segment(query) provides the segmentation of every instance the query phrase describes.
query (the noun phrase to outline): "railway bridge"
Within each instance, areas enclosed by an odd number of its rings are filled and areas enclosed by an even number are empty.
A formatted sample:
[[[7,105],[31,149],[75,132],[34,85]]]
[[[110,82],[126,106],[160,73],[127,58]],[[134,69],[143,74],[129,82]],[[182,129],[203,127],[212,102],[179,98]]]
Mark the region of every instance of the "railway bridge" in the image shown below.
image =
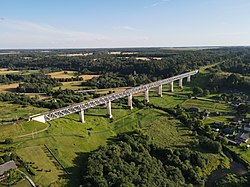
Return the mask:
[[[133,108],[132,104],[132,100],[133,94],[141,93],[144,92],[145,96],[145,101],[149,103],[149,90],[152,88],[158,87],[158,91],[157,92],[160,97],[162,97],[162,86],[168,83],[170,87],[170,91],[173,92],[174,90],[174,81],[179,81],[179,87],[183,88],[183,79],[187,78],[187,82],[191,82],[191,76],[192,76],[198,73],[198,70],[197,70],[185,73],[168,78],[147,84],[138,86],[121,92],[111,94],[97,98],[87,101],[58,109],[54,110],[41,114],[34,115],[29,117],[29,120],[33,120],[45,123],[48,121],[78,112],[79,112],[81,122],[83,123],[85,122],[84,115],[84,111],[87,109],[92,108],[99,105],[105,104],[107,107],[107,116],[112,119],[112,113],[111,102],[118,99],[125,97],[128,97],[128,105],[131,110]]]

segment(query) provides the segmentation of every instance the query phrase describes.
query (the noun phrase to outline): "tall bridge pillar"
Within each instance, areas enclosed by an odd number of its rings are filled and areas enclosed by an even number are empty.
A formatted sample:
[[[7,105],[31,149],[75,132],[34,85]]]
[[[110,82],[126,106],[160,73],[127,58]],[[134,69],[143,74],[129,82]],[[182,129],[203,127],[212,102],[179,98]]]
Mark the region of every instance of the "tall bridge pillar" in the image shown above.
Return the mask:
[[[145,92],[145,99],[143,99],[147,102],[149,102],[149,90],[148,88]]]
[[[128,96],[128,105],[131,111],[133,109],[132,98],[132,94]]]
[[[187,78],[187,82],[191,82],[191,77],[190,74]]]
[[[174,82],[172,82],[174,81],[170,82],[170,92],[173,92],[174,90]]]
[[[158,94],[161,98],[162,96],[162,86],[161,84],[158,88]]]
[[[80,121],[83,123],[85,123],[84,112],[84,110],[82,108],[81,111],[79,113],[80,117]]]
[[[110,118],[112,118],[111,103],[111,101],[108,101],[107,104],[107,116]]]
[[[179,79],[179,87],[182,88],[183,88],[183,79],[181,79],[183,78]]]

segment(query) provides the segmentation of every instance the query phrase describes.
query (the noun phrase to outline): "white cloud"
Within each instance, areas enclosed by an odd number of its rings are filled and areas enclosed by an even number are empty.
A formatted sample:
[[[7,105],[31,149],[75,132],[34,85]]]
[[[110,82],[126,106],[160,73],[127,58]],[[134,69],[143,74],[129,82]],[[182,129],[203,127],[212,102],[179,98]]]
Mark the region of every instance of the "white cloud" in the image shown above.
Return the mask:
[[[166,2],[171,1],[169,0],[161,0],[157,1],[151,4],[144,7],[145,8],[152,8],[160,5]]]
[[[115,30],[120,30],[133,31],[140,31],[138,29],[130,26],[115,26],[111,28]]]

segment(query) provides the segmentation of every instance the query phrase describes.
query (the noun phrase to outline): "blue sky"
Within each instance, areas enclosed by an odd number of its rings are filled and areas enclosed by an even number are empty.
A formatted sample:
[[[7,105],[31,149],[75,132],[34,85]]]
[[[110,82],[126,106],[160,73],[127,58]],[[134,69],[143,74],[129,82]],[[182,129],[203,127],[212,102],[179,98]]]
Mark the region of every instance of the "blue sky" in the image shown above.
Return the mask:
[[[168,47],[185,46],[250,45],[250,0],[0,0],[0,48],[78,48],[101,47]]]

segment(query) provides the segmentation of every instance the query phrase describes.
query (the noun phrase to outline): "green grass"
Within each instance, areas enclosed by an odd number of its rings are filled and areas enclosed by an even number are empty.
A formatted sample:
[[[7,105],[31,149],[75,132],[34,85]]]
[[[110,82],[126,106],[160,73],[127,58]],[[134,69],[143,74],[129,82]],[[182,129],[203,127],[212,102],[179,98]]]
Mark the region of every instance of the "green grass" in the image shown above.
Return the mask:
[[[204,124],[210,124],[214,122],[221,122],[228,123],[232,120],[229,120],[235,117],[235,113],[232,108],[230,108],[227,104],[221,103],[216,102],[208,101],[193,99],[189,99],[184,102],[183,102],[181,106],[185,108],[197,107],[200,108],[201,111],[207,110],[210,112],[221,112],[221,115],[219,116],[210,116],[208,117],[204,120]]]
[[[237,154],[238,154],[240,158],[247,162],[250,167],[250,148],[246,148],[246,143],[242,144],[240,145],[242,146],[236,146],[228,145],[228,148],[235,152]],[[249,139],[248,144],[250,144],[250,140]]]
[[[144,126],[143,129],[147,135],[148,134],[152,139],[154,143],[161,147],[182,147],[189,146],[192,141],[196,137],[192,136],[192,132],[187,128],[183,126],[180,122],[176,120],[166,116],[164,116],[157,118],[154,122]]]
[[[197,107],[201,109],[201,111],[206,109],[210,111],[211,112],[217,112],[215,111],[222,112],[233,112],[233,111],[227,104],[215,102],[199,100],[197,99],[189,99],[185,101],[182,105],[182,107],[186,108]]]
[[[158,106],[166,108],[173,108],[179,104],[180,106],[184,101],[185,103],[186,98],[177,97],[173,96],[163,95],[162,99],[161,97],[150,97],[150,103],[152,103]]]
[[[17,153],[24,161],[29,162],[34,162],[34,164],[32,164],[32,167],[38,167],[36,170],[35,168],[37,175],[31,178],[37,185],[49,186],[50,184],[63,179],[59,179],[60,175],[64,174],[61,168],[57,164],[53,164],[56,163],[56,162],[44,146],[31,146],[33,147],[28,147],[22,148],[17,150]],[[42,171],[37,171],[37,169],[40,170],[42,169]],[[48,170],[52,170],[49,173]]]
[[[32,106],[25,106],[25,107],[21,105],[8,103],[9,102],[0,102],[0,120],[10,120],[15,119],[15,120],[19,118],[27,118],[31,115],[40,113],[49,110],[47,109],[34,107]]]
[[[58,176],[64,171],[59,167],[55,167],[53,163],[54,161],[49,159],[49,157],[42,149],[45,143],[63,166],[76,178],[80,179],[79,171],[76,165],[80,164],[79,158],[92,151],[96,150],[100,145],[104,145],[108,142],[119,133],[128,132],[138,129],[142,129],[147,134],[158,144],[167,146],[186,145],[192,138],[190,135],[188,130],[183,127],[179,127],[180,125],[177,121],[169,119],[166,113],[162,111],[149,108],[141,109],[140,110],[135,108],[132,111],[123,109],[119,104],[113,104],[113,110],[112,110],[114,118],[112,124],[109,119],[105,117],[106,109],[102,108],[96,109],[91,109],[85,112],[85,117],[86,123],[80,123],[78,114],[70,115],[50,122],[51,126],[46,132],[27,137],[16,139],[15,144],[17,154],[21,156],[26,161],[35,162],[35,166],[38,166],[39,169],[51,169],[50,173],[42,172],[36,172],[36,176],[33,178],[36,183],[42,185],[47,186],[51,183],[56,181],[60,183],[62,179]],[[76,185],[79,181],[70,181]],[[158,135],[153,136],[156,132]]]
[[[1,128],[0,135],[0,140],[4,140],[6,138],[12,138],[16,139],[17,137],[18,136],[31,133],[34,132],[39,131],[46,128],[48,125],[46,124],[34,121],[29,121],[31,122],[22,122],[14,125],[10,125],[2,126],[0,128]]]
[[[52,183],[59,183],[59,186],[66,181],[62,179],[62,175],[67,176],[61,167],[56,166],[55,162],[59,161],[71,176],[70,183],[76,186],[81,178],[81,174],[78,166],[82,164],[82,162],[88,153],[97,149],[100,145],[105,145],[113,139],[118,133],[130,132],[137,129],[141,129],[144,133],[149,135],[154,143],[162,147],[179,147],[188,146],[195,138],[190,131],[179,122],[171,117],[165,112],[151,108],[138,109],[128,110],[127,107],[119,103],[112,103],[112,108],[113,120],[106,118],[106,107],[99,107],[85,111],[85,117],[86,123],[79,123],[79,114],[73,114],[51,121],[49,129],[41,133],[26,137],[16,139],[14,144],[17,154],[21,156],[25,161],[35,162],[39,169],[51,169],[51,172],[36,172],[36,176],[33,178],[36,183],[42,186],[48,186]],[[195,100],[188,100],[172,96],[164,95],[163,98],[150,96],[150,102],[156,105],[163,107],[170,108],[174,107],[178,104],[186,106],[190,106],[193,102],[198,105],[205,107],[211,107],[211,103],[201,103]],[[41,124],[34,121],[17,126],[9,126],[12,128],[1,129],[0,133],[0,137],[12,137],[18,135],[30,133],[34,131],[46,128],[46,124]],[[208,173],[218,166],[220,157],[212,154],[207,154],[207,158],[211,164],[203,173]],[[51,159],[51,156],[43,150],[45,143],[49,148],[57,159]],[[219,105],[212,108],[226,110],[227,106]],[[141,101],[144,97],[138,97]]]

